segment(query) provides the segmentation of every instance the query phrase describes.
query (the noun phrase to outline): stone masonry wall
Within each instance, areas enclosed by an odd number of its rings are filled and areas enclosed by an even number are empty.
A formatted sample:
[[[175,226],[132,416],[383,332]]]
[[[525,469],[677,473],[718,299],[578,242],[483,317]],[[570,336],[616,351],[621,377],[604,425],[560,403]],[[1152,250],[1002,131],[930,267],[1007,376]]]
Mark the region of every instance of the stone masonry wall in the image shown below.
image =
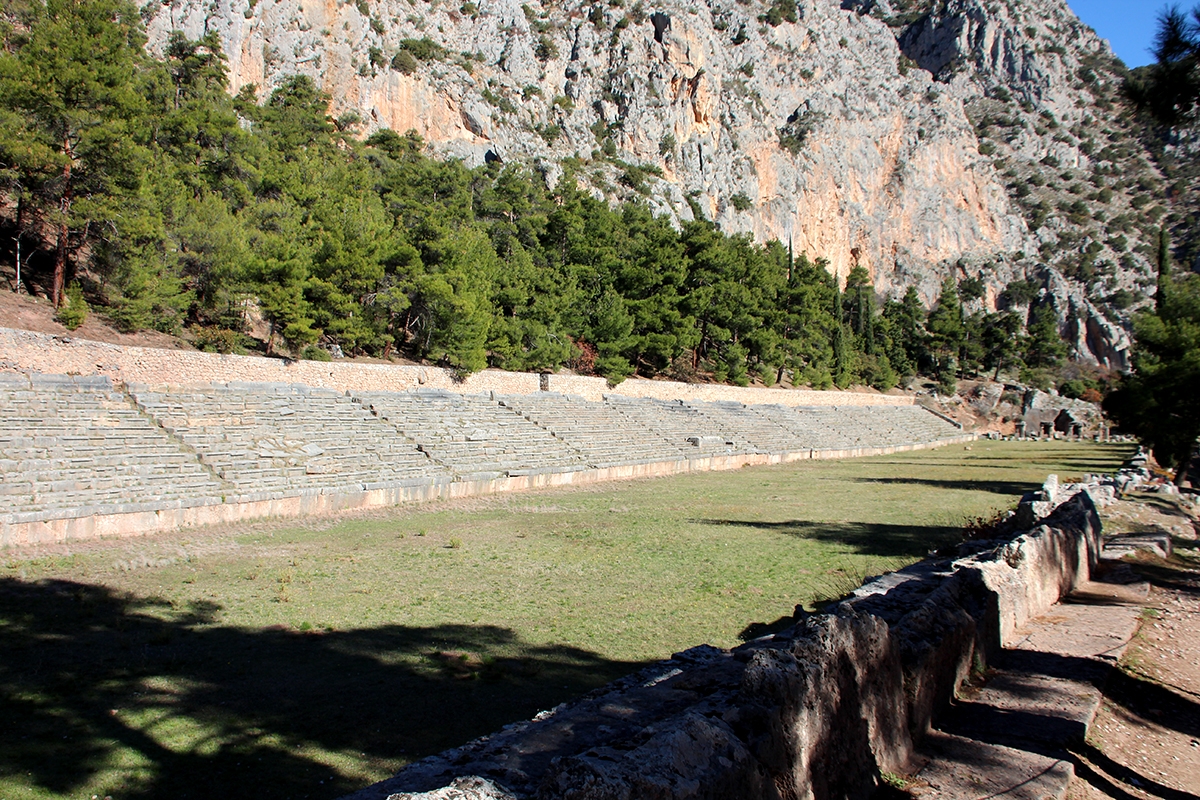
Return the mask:
[[[292,361],[270,358],[124,346],[0,327],[0,370],[109,376],[112,380],[156,386],[235,381],[296,383],[342,391],[409,391],[419,388],[444,389],[467,394],[531,394],[540,390],[542,375],[486,370],[457,382],[450,371],[434,367],[338,362]],[[607,394],[666,400],[717,401],[798,406],[912,405],[911,397],[864,393],[681,383],[630,379],[611,389],[603,378],[553,374],[548,376],[549,390],[597,401]]]

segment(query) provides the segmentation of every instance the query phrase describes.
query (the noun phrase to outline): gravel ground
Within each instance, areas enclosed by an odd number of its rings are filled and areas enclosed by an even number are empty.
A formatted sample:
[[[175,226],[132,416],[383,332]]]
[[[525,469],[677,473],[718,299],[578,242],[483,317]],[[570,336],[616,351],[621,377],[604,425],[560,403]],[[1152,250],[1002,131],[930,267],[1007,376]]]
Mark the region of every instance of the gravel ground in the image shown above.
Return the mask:
[[[1171,532],[1177,553],[1169,560],[1143,556],[1133,567],[1153,584],[1140,631],[1105,687],[1105,699],[1084,747],[1077,754],[1076,776],[1068,794],[1068,800],[1132,799],[1195,800],[1200,796],[1200,552],[1197,548],[1196,513],[1194,504],[1156,496],[1138,501],[1121,501],[1106,512],[1106,533],[1162,531]]]

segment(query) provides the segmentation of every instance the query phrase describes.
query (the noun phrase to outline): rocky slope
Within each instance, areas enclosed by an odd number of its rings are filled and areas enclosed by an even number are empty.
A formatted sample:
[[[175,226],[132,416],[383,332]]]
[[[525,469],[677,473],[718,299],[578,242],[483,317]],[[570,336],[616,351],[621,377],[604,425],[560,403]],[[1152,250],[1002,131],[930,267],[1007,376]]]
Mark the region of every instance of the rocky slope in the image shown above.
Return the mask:
[[[1129,341],[1120,321],[1151,285],[1155,211],[1131,202],[1161,179],[1121,120],[1114,99],[1121,66],[1061,0],[773,0],[552,2],[383,0],[166,0],[145,6],[152,48],[160,48],[172,29],[194,37],[217,30],[229,57],[233,92],[253,84],[261,98],[286,74],[309,73],[333,96],[332,115],[366,133],[381,127],[419,132],[435,151],[474,164],[496,158],[533,164],[553,183],[566,159],[576,159],[593,190],[613,199],[644,195],[660,211],[688,219],[696,209],[728,231],[791,242],[797,252],[825,258],[840,277],[858,263],[870,270],[881,293],[896,293],[911,284],[932,301],[944,276],[983,277],[988,292],[977,303],[992,309],[1010,302],[1002,291],[1012,280],[1031,280],[1050,298],[1079,357],[1114,366],[1124,365]]]

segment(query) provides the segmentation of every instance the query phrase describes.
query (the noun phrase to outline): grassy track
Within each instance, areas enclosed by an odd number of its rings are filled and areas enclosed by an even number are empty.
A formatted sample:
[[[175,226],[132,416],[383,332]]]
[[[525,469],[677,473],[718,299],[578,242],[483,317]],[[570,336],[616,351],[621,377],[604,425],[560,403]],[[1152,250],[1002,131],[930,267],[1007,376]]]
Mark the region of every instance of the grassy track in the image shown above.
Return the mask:
[[[531,715],[670,653],[704,641],[727,647],[791,615],[794,605],[839,596],[868,575],[897,567],[956,537],[965,518],[1008,506],[1052,471],[1063,477],[1115,469],[1128,447],[982,442],[890,457],[779,466],[457,501],[304,525],[273,523],[59,548],[38,553],[0,552],[0,800],[39,797],[333,797],[393,773],[405,763]]]

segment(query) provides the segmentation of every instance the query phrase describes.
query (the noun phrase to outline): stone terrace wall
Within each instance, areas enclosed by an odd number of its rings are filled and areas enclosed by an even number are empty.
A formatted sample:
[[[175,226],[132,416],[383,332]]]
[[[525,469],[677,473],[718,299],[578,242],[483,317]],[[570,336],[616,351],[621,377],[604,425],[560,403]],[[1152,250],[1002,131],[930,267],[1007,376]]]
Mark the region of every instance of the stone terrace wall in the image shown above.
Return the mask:
[[[294,383],[343,391],[408,391],[419,388],[437,388],[463,393],[531,394],[540,391],[543,375],[486,370],[457,382],[449,370],[431,367],[339,362],[290,361],[270,358],[124,346],[0,327],[0,370],[107,376],[113,380],[154,386],[234,381]],[[611,390],[603,378],[556,374],[547,376],[550,391],[576,395],[598,402],[606,394],[665,400],[732,401],[750,404],[780,404],[790,406],[912,405],[911,397],[863,393],[680,383],[630,379]]]
[[[885,772],[904,772],[932,722],[972,672],[982,670],[1016,629],[1087,579],[1098,557],[1100,521],[1090,494],[1081,490],[1032,530],[1008,541],[963,545],[969,552],[956,559],[930,559],[867,584],[830,613],[809,615],[799,611],[796,626],[726,652],[703,644],[525,722],[409,766],[393,778],[349,796],[354,800],[540,799],[607,800],[652,797],[662,800],[717,800],[721,798],[823,800],[873,797]]]

